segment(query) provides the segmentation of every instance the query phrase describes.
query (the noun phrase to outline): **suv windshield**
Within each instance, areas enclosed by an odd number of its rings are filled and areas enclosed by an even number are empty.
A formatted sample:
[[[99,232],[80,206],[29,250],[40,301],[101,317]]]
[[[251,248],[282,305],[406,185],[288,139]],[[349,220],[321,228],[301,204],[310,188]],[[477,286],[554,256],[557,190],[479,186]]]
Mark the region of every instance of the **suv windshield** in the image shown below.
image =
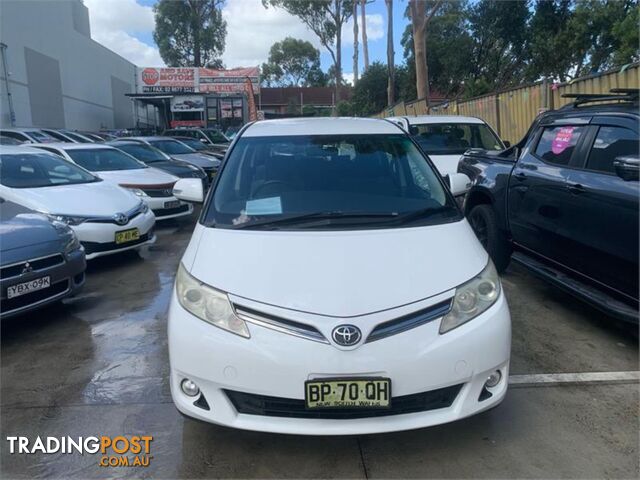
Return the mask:
[[[310,228],[382,228],[454,221],[460,219],[460,213],[438,176],[409,138],[404,135],[333,135],[329,136],[302,136],[246,137],[240,138],[228,159],[204,218],[207,225],[225,228],[270,228],[287,229]]]
[[[152,163],[162,161],[166,161],[167,157],[159,150],[150,146],[142,144],[135,144],[114,144],[113,146],[121,150],[137,159],[146,163]]]
[[[148,168],[145,164],[140,162],[128,155],[114,148],[95,148],[93,149],[69,149],[65,151],[77,164],[90,171],[95,172],[105,171],[128,170]]]
[[[410,126],[410,132],[423,150],[428,154],[440,155],[455,154],[463,154],[468,148],[477,148],[487,150],[501,150],[505,148],[500,139],[486,125],[482,124],[440,123],[438,124],[422,124]]]
[[[175,140],[169,139],[165,140],[149,140],[149,143],[156,148],[169,155],[174,154],[190,154],[196,152],[193,149]]]
[[[221,131],[217,130],[207,129],[208,130],[203,130],[203,133],[208,137],[211,142],[216,143],[226,143],[230,142],[230,139],[225,136]]]
[[[101,180],[71,163],[53,154],[44,153],[0,154],[0,185],[12,188],[32,188],[95,182]]]

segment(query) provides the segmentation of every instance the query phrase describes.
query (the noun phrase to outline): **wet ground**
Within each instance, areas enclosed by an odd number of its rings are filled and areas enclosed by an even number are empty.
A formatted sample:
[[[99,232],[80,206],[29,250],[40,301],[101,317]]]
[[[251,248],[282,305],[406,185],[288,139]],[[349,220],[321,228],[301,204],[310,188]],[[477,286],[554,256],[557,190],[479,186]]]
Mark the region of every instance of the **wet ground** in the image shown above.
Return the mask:
[[[300,437],[236,431],[183,418],[172,405],[169,391],[166,328],[166,312],[176,268],[193,228],[193,220],[172,221],[158,230],[159,242],[147,251],[96,260],[90,264],[86,286],[79,298],[2,324],[1,351],[1,477],[58,477],[62,478],[129,477],[197,478],[302,477],[450,477],[577,477],[639,478],[638,456],[638,382],[592,381],[528,383],[513,386],[499,408],[453,424],[394,434],[344,437]],[[638,341],[633,332],[533,277],[521,268],[511,266],[503,279],[513,318],[512,374],[599,372],[638,371]],[[146,468],[98,467],[98,455],[58,454],[9,455],[7,436],[67,436],[132,435],[153,435],[151,464]]]

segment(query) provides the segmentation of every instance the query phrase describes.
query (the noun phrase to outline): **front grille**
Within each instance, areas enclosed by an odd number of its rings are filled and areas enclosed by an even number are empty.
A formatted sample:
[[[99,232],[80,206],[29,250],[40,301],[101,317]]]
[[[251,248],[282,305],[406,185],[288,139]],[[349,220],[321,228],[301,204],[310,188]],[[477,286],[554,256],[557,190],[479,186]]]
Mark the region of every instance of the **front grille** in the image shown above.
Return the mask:
[[[438,318],[446,314],[451,308],[452,299],[448,299],[444,301],[431,306],[419,311],[379,324],[374,328],[367,338],[366,343],[368,343],[415,328]]]
[[[452,386],[415,394],[395,397],[392,398],[391,407],[387,409],[373,409],[335,408],[307,409],[304,400],[275,397],[251,394],[229,390],[224,391],[238,413],[242,414],[293,418],[316,419],[352,419],[388,416],[421,412],[451,407],[464,384]]]
[[[134,241],[121,244],[117,244],[114,242],[103,243],[93,242],[81,242],[85,249],[85,253],[88,255],[93,253],[109,251],[133,246],[141,244],[147,241],[149,237],[148,233],[143,235],[141,235],[139,239]]]
[[[184,204],[177,207],[171,208],[155,209],[153,211],[156,217],[162,217],[166,216],[173,215],[185,212],[189,210],[189,204]]]
[[[48,288],[10,299],[3,299],[0,308],[1,313],[8,313],[22,308],[57,296],[67,291],[69,287],[69,281],[65,279],[65,280],[55,283]]]
[[[233,306],[238,317],[248,322],[260,325],[280,332],[307,339],[324,343],[329,343],[318,329],[310,325],[286,319],[254,310],[246,307],[234,304]]]
[[[0,279],[5,279],[21,275],[26,267],[28,272],[27,263],[28,263],[32,271],[36,271],[48,268],[64,263],[64,258],[62,254],[56,254],[51,256],[23,262],[0,268]]]
[[[169,197],[173,196],[173,189],[171,188],[166,188],[162,189],[143,189],[144,193],[150,197],[158,198],[158,197],[162,198],[163,197]]]
[[[125,225],[131,222],[135,218],[146,210],[146,205],[141,200],[138,205],[129,211],[128,212],[124,212],[128,219],[127,223]],[[117,224],[113,217],[94,217],[87,220],[88,223],[106,223]]]

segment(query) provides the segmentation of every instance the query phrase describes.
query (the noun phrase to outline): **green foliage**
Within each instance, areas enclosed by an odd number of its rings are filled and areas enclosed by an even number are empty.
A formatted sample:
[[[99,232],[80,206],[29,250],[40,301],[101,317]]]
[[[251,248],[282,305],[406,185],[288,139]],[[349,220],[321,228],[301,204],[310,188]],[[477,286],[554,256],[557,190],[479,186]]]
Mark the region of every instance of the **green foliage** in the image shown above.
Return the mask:
[[[289,37],[272,45],[267,62],[262,65],[263,80],[267,86],[314,86],[323,75],[320,66],[320,53],[310,42]]]
[[[352,102],[342,100],[336,105],[337,115],[340,116],[353,116],[354,114],[354,106]]]
[[[173,67],[182,67],[191,66],[195,67],[208,66],[216,68],[223,67],[220,57],[224,51],[226,32],[226,22],[222,19],[221,10],[222,0],[160,0],[154,7],[155,21],[154,40],[159,48],[160,55],[167,65]]]
[[[353,90],[352,103],[352,112],[357,115],[364,116],[368,116],[379,112],[387,106],[387,87],[388,73],[387,66],[379,62],[373,62],[369,67],[362,75]],[[397,89],[398,81],[395,82]],[[396,91],[396,97],[398,92]]]

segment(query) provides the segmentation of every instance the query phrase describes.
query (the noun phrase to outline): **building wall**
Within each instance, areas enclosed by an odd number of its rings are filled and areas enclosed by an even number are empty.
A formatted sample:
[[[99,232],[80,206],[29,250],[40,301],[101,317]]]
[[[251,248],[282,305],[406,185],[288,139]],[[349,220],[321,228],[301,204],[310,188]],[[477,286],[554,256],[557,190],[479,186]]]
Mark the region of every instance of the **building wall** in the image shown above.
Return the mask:
[[[80,0],[0,0],[0,41],[7,45],[6,53],[7,67],[17,126],[63,127],[73,129],[98,130],[104,128],[120,128],[131,127],[136,124],[132,102],[123,94],[135,92],[136,66],[90,38],[89,18],[87,9]],[[4,73],[0,71],[0,126],[11,126]],[[142,111],[141,121],[146,121],[146,112]]]

